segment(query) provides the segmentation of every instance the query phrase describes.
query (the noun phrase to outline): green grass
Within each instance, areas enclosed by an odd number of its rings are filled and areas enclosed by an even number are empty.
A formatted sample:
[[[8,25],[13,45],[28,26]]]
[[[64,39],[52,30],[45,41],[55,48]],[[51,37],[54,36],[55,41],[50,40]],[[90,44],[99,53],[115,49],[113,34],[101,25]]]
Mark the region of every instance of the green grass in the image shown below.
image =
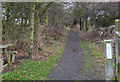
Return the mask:
[[[49,57],[49,59],[43,61],[37,60],[39,61],[32,61],[30,60],[26,61],[19,66],[21,67],[17,70],[11,71],[13,72],[8,72],[2,75],[2,78],[6,80],[13,80],[11,79],[16,80],[30,80],[28,79],[33,80],[43,80],[47,79],[46,76],[46,75],[50,73],[50,69],[52,69],[57,61],[59,60],[63,53],[64,49],[62,48],[56,51],[58,52],[56,54]]]
[[[88,62],[86,62],[85,65],[86,68],[93,69],[93,66]]]
[[[90,61],[91,61],[91,58],[89,49],[87,49],[88,44],[87,44],[82,41],[80,41],[80,46],[83,50],[83,55],[85,56],[83,56],[85,64],[84,62],[85,69],[86,68],[92,69],[92,65]]]
[[[83,55],[86,55],[87,53],[88,52],[84,50],[83,53]]]
[[[90,79],[88,78],[90,77],[85,75],[89,73],[92,77],[96,78],[97,77],[101,79],[104,79],[104,77],[101,71],[100,73],[98,69],[99,68],[98,65],[99,65],[99,61],[97,60],[96,56],[100,58],[101,56],[105,57],[104,56],[99,54],[100,53],[92,53],[96,51],[96,46],[98,46],[98,44],[92,43],[88,43],[84,41],[80,40],[80,46],[83,50],[83,56],[82,56],[84,64],[83,62],[83,68],[84,69],[80,70],[80,75],[84,77],[81,78],[86,79]],[[95,47],[90,47],[90,45],[93,45]],[[103,50],[100,52],[105,52]],[[102,70],[103,72],[105,71],[103,70]]]
[[[70,28],[68,27],[64,28],[67,30],[70,30]]]
[[[93,54],[91,55],[93,56],[99,56],[99,54],[97,53]]]

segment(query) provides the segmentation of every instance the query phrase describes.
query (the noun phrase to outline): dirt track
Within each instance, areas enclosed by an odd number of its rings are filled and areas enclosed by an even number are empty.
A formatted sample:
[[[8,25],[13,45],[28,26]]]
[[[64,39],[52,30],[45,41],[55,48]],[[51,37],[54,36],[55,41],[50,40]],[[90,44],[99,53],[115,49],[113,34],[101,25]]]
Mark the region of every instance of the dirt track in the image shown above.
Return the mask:
[[[80,40],[77,32],[71,31],[69,33],[69,38],[70,38],[67,44],[62,57],[57,64],[57,66],[55,66],[52,70],[51,68],[51,73],[47,75],[47,78],[50,80],[96,80],[100,79],[99,80],[103,79],[104,81],[104,73],[101,68],[96,67],[96,64],[93,62],[95,61],[93,57],[92,57],[90,53],[86,54],[88,55],[83,55],[83,50],[84,49],[80,48],[80,44],[81,40]],[[83,40],[82,44],[85,48],[86,42],[85,44]],[[88,50],[86,45],[86,51],[89,50],[89,48]],[[85,66],[87,65],[88,67]],[[86,61],[88,62],[85,62]],[[88,63],[89,62],[91,63]]]
[[[52,69],[50,74],[46,77],[48,77],[48,79],[55,80],[74,80],[79,77],[79,71],[81,70],[82,66],[82,49],[80,47],[79,42],[79,38],[77,33],[72,31],[69,32],[70,40],[68,42],[63,54],[62,58],[60,60],[57,64],[57,66]]]

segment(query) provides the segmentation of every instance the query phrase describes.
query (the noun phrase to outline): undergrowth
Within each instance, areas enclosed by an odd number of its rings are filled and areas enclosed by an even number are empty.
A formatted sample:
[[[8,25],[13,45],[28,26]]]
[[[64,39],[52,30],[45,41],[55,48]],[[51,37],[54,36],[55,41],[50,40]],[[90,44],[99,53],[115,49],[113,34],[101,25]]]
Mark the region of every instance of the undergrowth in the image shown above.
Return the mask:
[[[55,63],[59,60],[62,55],[64,50],[63,46],[61,47],[60,48],[56,50],[56,54],[51,55],[48,59],[44,60],[40,61],[42,60],[33,61],[31,60],[28,60],[21,64],[19,69],[17,70],[11,71],[13,72],[8,72],[2,75],[3,80],[44,80],[46,79],[46,75],[50,73],[50,69],[52,69],[55,65]]]
[[[80,41],[80,46],[83,50],[83,60],[84,64],[83,62],[83,68],[80,72],[81,75],[85,77],[82,77],[83,80],[90,79],[95,79],[96,77],[96,80],[101,79],[99,80],[104,79],[104,75],[103,75],[105,71],[104,70],[105,63],[104,62],[104,58],[105,58],[104,54],[104,50],[100,47],[99,46],[98,44],[93,43],[85,42],[81,40]],[[87,75],[89,72],[89,76]],[[103,46],[102,46],[103,48],[105,47]]]

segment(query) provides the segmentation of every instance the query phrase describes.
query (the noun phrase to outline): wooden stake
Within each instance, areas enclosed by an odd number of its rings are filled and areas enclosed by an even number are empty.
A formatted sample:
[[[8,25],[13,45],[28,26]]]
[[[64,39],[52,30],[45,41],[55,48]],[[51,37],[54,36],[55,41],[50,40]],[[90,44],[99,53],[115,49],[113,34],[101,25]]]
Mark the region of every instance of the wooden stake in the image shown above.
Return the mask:
[[[120,82],[120,52],[119,54],[120,48],[120,44],[119,46],[120,42],[120,19],[116,19],[115,21],[115,25],[117,30],[115,33],[116,33],[116,41],[115,39],[116,43],[115,41],[116,45],[116,60],[115,58],[116,62],[116,66],[115,70],[116,76],[115,76],[117,81]]]
[[[15,54],[12,54],[12,63],[15,63]]]
[[[116,19],[115,22],[115,24],[117,31],[120,31],[120,19]]]
[[[4,60],[0,59],[0,82],[2,82],[2,75],[3,65],[3,61]]]
[[[115,56],[115,79],[118,80],[118,56],[119,52],[118,47],[119,43],[118,45],[118,32],[116,32],[115,41],[115,53],[116,51]]]
[[[112,40],[105,40],[104,43],[105,41],[106,52],[105,50],[106,54],[105,57],[105,61],[106,67],[105,65],[106,69],[105,67],[106,71],[106,80],[113,80],[114,78],[113,67],[112,54]]]

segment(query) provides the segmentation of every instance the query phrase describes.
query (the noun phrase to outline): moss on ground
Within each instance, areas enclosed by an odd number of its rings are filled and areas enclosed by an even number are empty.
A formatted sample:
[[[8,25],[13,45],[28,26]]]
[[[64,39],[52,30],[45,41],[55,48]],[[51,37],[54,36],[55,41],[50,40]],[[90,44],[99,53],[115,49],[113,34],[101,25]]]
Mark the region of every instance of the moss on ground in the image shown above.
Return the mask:
[[[104,80],[105,78],[104,79],[105,75],[104,73],[105,73],[104,69],[99,66],[99,60],[97,59],[102,57],[100,56],[96,53],[95,54],[96,49],[92,47],[94,45],[90,46],[91,44],[90,42],[90,44],[87,42],[80,40],[80,46],[83,50],[83,60],[84,64],[83,62],[83,68],[80,72],[80,74],[82,77],[83,75],[82,80]],[[98,57],[98,58],[96,57],[97,55]],[[96,44],[95,47],[97,46]],[[103,55],[102,58],[104,57]],[[103,52],[102,50],[101,52]],[[98,63],[96,63],[97,61]]]

